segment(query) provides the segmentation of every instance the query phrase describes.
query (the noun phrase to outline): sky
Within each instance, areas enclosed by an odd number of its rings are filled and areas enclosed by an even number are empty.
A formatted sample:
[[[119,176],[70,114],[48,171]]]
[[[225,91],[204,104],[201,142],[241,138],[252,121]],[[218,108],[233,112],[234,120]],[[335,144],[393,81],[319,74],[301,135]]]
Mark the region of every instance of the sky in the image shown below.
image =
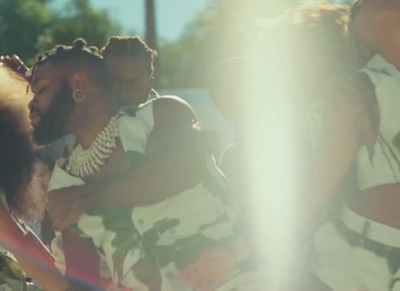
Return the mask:
[[[155,0],[156,20],[157,35],[160,41],[173,41],[178,39],[182,33],[186,25],[197,16],[200,12],[204,10],[210,0]],[[125,36],[133,32],[143,38],[145,38],[145,0],[90,0],[92,6],[98,9],[107,10],[112,18],[121,24],[123,30],[122,32]],[[58,10],[62,9],[65,4],[69,0],[56,0],[51,2],[51,6]]]
[[[154,0],[156,5],[156,24],[158,37],[161,42],[166,41],[173,41],[178,39],[182,33],[186,25],[197,16],[200,12],[204,10],[210,0]],[[123,29],[123,34],[127,35],[133,32],[145,39],[145,0],[89,0],[95,8],[109,10],[109,15],[120,23]],[[57,8],[61,8],[69,0],[55,0],[52,5]],[[314,0],[299,0],[299,2],[309,2]],[[330,1],[340,3],[342,0],[332,0]]]
[[[184,29],[185,25],[195,18],[198,13],[205,9],[209,0],[155,0],[156,6],[156,21],[157,33],[160,40],[172,41],[178,39]],[[143,37],[145,32],[144,28],[145,26],[145,0],[90,0],[94,7],[108,10],[110,15],[115,19],[119,21],[123,28],[125,34],[133,31]]]

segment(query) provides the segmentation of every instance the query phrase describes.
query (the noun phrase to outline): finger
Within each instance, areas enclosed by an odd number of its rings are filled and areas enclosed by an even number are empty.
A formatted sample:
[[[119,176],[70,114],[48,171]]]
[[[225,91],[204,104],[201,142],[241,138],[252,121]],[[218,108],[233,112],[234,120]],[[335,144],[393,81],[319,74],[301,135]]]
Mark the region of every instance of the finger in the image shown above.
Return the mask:
[[[193,265],[187,268],[186,267],[185,277],[186,283],[191,286],[194,287],[195,287],[198,280],[200,279],[199,270],[197,266],[198,265]]]
[[[180,271],[178,274],[178,276],[182,282],[189,286],[190,286],[194,287],[192,285],[187,271]]]
[[[214,267],[215,266],[209,264],[208,267],[201,269],[200,270],[197,274],[197,280],[196,284],[193,284],[197,287],[195,288],[199,288],[203,291],[208,291],[213,290],[218,286],[226,279],[229,274],[231,270],[231,268],[227,268],[224,266],[218,266],[218,269]],[[201,280],[198,279],[201,278]]]
[[[201,291],[205,291],[214,290],[216,285],[212,279],[204,278],[198,280],[194,287],[197,290]]]
[[[5,63],[9,61],[10,59],[11,58],[7,55],[3,55],[1,56],[0,57],[0,62],[4,62]]]
[[[205,290],[203,288],[203,279],[197,279],[193,284],[194,289],[197,290],[201,291]]]
[[[210,280],[208,280],[205,284],[205,286],[203,290],[206,291],[211,291],[215,289],[217,285],[215,282],[216,281]]]
[[[224,272],[217,272],[214,276],[212,280],[209,280],[207,288],[203,291],[210,291],[214,290],[226,280],[227,276],[228,275]]]
[[[193,286],[197,289],[202,290],[206,290],[211,286],[215,276],[215,272],[213,272],[214,270],[207,268],[207,264],[203,264],[203,268],[200,267],[196,268],[197,271],[192,277]]]
[[[215,273],[199,273],[196,278],[193,284],[195,288],[203,291],[208,290],[212,290],[211,288],[216,285],[215,280]]]

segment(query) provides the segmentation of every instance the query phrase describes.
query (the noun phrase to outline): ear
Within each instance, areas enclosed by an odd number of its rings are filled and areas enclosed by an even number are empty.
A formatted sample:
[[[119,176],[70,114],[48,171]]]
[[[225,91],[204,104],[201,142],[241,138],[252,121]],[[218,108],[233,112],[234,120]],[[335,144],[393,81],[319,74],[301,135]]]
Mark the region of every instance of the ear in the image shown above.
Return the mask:
[[[72,90],[80,89],[84,94],[87,89],[89,85],[89,77],[87,73],[85,72],[77,72],[73,74],[70,80],[70,86]]]

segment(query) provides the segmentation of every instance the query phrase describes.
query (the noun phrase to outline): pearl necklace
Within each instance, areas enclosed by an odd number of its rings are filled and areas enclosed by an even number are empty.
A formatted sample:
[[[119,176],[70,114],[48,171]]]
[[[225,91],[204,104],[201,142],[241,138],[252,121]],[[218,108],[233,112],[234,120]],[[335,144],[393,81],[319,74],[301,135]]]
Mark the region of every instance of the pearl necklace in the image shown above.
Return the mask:
[[[100,170],[105,164],[105,160],[109,158],[113,152],[113,151],[116,146],[116,140],[119,136],[118,117],[114,116],[103,130],[98,135],[90,147],[86,150],[82,148],[81,144],[78,145],[70,155],[66,168],[69,173],[77,177],[84,178],[93,175],[95,172]]]

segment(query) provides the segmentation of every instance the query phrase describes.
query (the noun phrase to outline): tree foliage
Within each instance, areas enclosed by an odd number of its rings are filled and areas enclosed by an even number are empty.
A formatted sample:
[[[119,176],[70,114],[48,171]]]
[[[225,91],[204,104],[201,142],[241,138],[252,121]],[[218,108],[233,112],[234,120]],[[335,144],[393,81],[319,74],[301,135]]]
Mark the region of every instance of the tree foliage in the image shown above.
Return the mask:
[[[177,41],[163,43],[159,48],[160,62],[158,69],[160,78],[157,83],[162,88],[206,87],[207,77],[210,70],[215,64],[227,58],[239,56],[247,56],[252,52],[257,40],[255,23],[260,19],[268,19],[279,14],[286,9],[299,4],[298,0],[209,0],[208,5],[204,11],[200,12],[194,20],[187,25],[181,37]],[[0,54],[17,54],[25,61],[32,62],[36,54],[52,47],[56,44],[70,44],[76,37],[84,37],[90,45],[103,46],[109,36],[121,34],[121,27],[109,15],[107,11],[97,10],[92,7],[89,0],[70,0],[56,10],[48,7],[55,7],[56,1],[50,0],[0,0]],[[354,0],[336,0],[337,3],[351,4]]]
[[[160,60],[164,78],[160,83],[165,87],[173,88],[176,87],[206,87],[208,74],[211,68],[217,63],[227,58],[239,56],[248,56],[255,44],[257,38],[255,30],[257,20],[261,19],[270,18],[279,14],[286,9],[299,4],[294,0],[267,1],[263,0],[210,0],[208,7],[193,20],[186,28],[182,36],[177,42],[164,44],[160,49]]]
[[[18,54],[25,61],[31,63],[37,53],[42,52],[52,47],[56,44],[70,44],[75,39],[79,37],[85,38],[90,45],[103,46],[109,36],[119,34],[121,29],[120,26],[111,19],[106,11],[95,10],[91,5],[89,0],[74,0],[70,1],[59,11],[49,8],[49,4],[52,4],[53,0],[0,0],[0,55],[6,55]]]
[[[24,60],[31,58],[37,53],[36,46],[38,35],[42,34],[45,28],[48,27],[53,20],[54,16],[49,9],[45,5],[48,1],[33,0],[29,1],[21,0],[0,0],[0,55],[9,54],[7,55],[17,54]]]
[[[110,36],[119,34],[121,30],[120,25],[112,21],[107,12],[95,10],[90,4],[89,0],[72,0],[71,2],[67,3],[63,10],[63,13],[58,15],[48,28],[38,39],[37,46],[40,51],[51,48],[56,44],[71,44],[73,40],[78,37],[82,37],[91,45],[102,47]]]

